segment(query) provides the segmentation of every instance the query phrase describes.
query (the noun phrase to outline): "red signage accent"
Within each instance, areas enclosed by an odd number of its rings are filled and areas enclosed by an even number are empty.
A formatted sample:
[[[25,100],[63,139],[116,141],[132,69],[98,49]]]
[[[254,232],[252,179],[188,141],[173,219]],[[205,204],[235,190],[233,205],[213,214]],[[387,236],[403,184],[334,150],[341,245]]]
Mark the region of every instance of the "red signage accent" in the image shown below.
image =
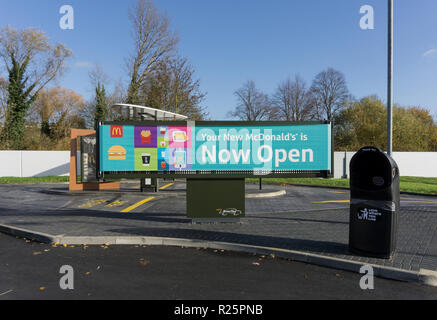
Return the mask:
[[[110,137],[114,138],[115,137],[123,137],[123,126],[121,125],[111,125],[110,128]]]

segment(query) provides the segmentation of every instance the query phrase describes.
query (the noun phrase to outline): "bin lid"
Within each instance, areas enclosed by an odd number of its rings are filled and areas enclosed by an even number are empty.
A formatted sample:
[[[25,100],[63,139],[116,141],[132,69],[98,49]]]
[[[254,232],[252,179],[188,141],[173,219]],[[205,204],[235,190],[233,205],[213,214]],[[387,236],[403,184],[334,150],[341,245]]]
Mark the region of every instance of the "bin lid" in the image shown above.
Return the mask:
[[[398,166],[394,160],[384,152],[377,148],[372,146],[368,146],[360,149],[352,158],[350,162],[350,181],[351,187],[355,187],[361,189],[376,190],[390,187],[395,177],[399,175]]]

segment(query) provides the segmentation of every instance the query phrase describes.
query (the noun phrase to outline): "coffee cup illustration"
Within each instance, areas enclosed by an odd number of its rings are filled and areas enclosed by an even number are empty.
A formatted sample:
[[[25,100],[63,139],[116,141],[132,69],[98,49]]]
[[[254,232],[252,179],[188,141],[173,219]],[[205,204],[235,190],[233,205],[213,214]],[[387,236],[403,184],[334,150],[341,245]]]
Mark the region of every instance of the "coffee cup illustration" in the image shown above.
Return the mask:
[[[142,153],[141,156],[142,161],[142,165],[147,167],[150,166],[151,154],[149,153]]]
[[[149,130],[142,130],[141,133],[141,143],[150,143],[151,141],[151,131]]]

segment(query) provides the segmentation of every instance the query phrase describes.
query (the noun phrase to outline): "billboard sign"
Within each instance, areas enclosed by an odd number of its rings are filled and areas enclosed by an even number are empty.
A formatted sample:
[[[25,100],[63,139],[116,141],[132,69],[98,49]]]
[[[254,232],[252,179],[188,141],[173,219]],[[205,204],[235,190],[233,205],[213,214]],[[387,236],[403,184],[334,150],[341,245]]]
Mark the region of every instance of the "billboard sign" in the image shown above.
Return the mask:
[[[99,126],[99,171],[109,173],[153,173],[196,174],[204,172],[213,172],[217,174],[248,173],[253,174],[287,174],[301,172],[331,172],[332,163],[331,124],[327,122],[295,123],[285,122],[223,122],[201,121],[199,122],[143,122],[122,124],[106,122]]]

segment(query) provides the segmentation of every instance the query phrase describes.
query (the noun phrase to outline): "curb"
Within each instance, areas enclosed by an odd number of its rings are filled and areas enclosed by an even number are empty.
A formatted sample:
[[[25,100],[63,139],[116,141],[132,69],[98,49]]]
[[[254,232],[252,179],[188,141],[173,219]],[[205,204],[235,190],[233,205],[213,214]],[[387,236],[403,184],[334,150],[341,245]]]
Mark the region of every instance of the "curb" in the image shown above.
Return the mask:
[[[127,195],[131,196],[134,195],[162,197],[186,197],[186,192],[160,191],[156,193],[154,192],[125,191],[88,191],[84,192],[78,191],[65,191],[59,190],[49,189],[47,190],[40,190],[41,193],[57,195],[72,196],[78,197],[82,196],[107,195],[114,195],[118,196],[123,195]],[[244,198],[265,198],[276,197],[281,196],[286,194],[286,189],[278,190],[278,191],[262,193],[247,193]]]
[[[349,190],[351,189],[347,187],[331,186],[319,186],[315,185],[297,184],[285,184],[286,186],[299,187],[309,187],[313,188],[332,189]],[[437,194],[427,194],[411,192],[400,192],[400,194],[411,195],[422,196],[433,197],[437,197]],[[278,185],[283,185],[281,184],[276,184],[264,182],[265,184]]]
[[[56,237],[61,237],[61,235],[55,236],[49,234],[37,232],[21,228],[0,224],[0,232],[10,235],[24,238],[35,241],[51,244],[55,242],[53,239]]]
[[[0,232],[12,235],[26,238],[50,244],[56,243],[70,245],[102,245],[106,244],[113,245],[148,245],[179,246],[186,247],[224,250],[256,254],[261,255],[273,255],[277,257],[321,266],[359,273],[363,264],[354,261],[305,252],[278,248],[223,242],[193,239],[164,237],[142,236],[138,237],[108,236],[76,236],[52,235],[0,224]],[[426,269],[420,269],[418,272],[371,264],[375,276],[395,280],[409,282],[416,282],[431,286],[437,286],[437,272]]]

